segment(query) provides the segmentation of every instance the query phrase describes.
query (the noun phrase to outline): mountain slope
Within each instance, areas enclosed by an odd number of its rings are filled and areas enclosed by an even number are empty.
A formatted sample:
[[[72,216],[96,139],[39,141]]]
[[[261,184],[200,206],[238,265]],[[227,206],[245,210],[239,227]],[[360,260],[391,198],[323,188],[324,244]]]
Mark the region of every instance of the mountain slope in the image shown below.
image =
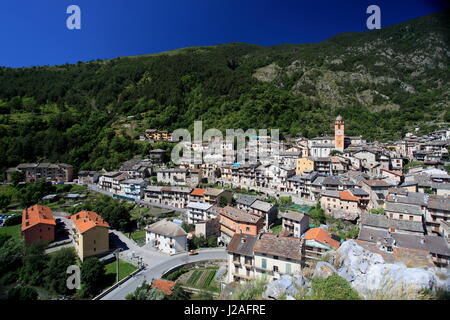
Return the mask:
[[[69,65],[13,69],[0,67],[0,149],[8,151],[0,155],[0,169],[20,162],[41,159],[73,163],[80,168],[111,168],[124,158],[140,152],[145,153],[148,148],[123,137],[131,132],[116,129],[122,125],[129,126],[127,116],[134,116],[132,137],[149,127],[173,130],[180,127],[191,128],[194,120],[204,120],[204,127],[229,128],[280,128],[283,134],[299,134],[310,137],[332,131],[332,118],[341,113],[348,124],[348,135],[362,135],[368,139],[390,140],[400,137],[414,126],[420,125],[424,131],[434,129],[438,123],[450,121],[449,102],[450,21],[449,10],[370,32],[341,34],[319,44],[283,45],[267,47],[237,43],[207,47],[194,47],[153,55],[121,58]]]

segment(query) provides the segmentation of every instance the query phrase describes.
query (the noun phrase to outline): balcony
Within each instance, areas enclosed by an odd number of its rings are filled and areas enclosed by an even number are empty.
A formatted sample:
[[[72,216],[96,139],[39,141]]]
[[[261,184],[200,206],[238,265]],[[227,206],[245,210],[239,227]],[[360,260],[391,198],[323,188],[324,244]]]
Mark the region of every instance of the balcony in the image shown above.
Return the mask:
[[[237,273],[233,273],[233,276],[236,277],[248,280],[252,279],[253,278],[249,275],[244,275]]]
[[[273,270],[268,269],[260,267],[255,266],[254,268],[258,271],[266,274],[272,275],[274,274]]]

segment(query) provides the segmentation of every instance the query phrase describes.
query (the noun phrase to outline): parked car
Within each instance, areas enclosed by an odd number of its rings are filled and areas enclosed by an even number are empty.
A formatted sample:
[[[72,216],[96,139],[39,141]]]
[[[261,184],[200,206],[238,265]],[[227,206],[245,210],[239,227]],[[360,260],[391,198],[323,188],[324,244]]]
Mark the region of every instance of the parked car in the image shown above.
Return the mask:
[[[197,255],[198,253],[198,251],[194,250],[189,250],[188,254],[191,255]]]

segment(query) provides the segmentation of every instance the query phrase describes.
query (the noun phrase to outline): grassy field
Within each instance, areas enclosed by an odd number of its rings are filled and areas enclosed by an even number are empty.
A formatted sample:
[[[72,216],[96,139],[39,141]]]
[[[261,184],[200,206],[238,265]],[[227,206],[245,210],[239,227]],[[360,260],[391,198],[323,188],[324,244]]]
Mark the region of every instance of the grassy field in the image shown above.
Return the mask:
[[[145,230],[136,230],[138,231],[134,231],[131,235],[131,239],[135,241],[138,245],[142,245],[141,246],[145,244],[145,240],[146,232]]]
[[[19,223],[19,225],[3,227],[0,227],[0,234],[3,234],[10,235],[14,238],[19,239],[21,238],[21,226]]]
[[[119,259],[119,281],[127,276],[133,272],[138,269],[136,267],[128,263],[123,260]],[[106,273],[108,275],[113,275],[115,281],[116,277],[116,261],[110,263],[105,265]]]

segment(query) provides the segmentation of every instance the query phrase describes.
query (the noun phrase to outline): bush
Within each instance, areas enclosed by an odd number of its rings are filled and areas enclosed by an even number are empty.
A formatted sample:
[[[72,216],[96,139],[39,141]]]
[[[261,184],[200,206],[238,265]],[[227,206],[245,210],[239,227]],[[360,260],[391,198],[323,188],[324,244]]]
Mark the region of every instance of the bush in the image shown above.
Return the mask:
[[[9,290],[8,293],[8,300],[36,300],[38,299],[38,295],[37,291],[33,288],[24,286],[24,287],[20,286],[19,287],[15,287]]]
[[[268,282],[266,278],[262,276],[262,278],[253,279],[244,283],[239,285],[231,296],[231,300],[262,300],[262,295]]]
[[[317,300],[359,300],[361,299],[356,291],[352,288],[348,282],[337,274],[333,274],[333,275],[325,279],[319,278],[312,278],[312,286],[313,294],[307,297],[308,299]]]
[[[22,220],[22,216],[20,215],[17,215],[10,217],[5,221],[4,226],[12,226],[16,225],[21,224]]]
[[[188,272],[189,270],[190,269],[182,268],[173,272],[166,276],[166,279],[170,281],[175,281],[182,275]]]

